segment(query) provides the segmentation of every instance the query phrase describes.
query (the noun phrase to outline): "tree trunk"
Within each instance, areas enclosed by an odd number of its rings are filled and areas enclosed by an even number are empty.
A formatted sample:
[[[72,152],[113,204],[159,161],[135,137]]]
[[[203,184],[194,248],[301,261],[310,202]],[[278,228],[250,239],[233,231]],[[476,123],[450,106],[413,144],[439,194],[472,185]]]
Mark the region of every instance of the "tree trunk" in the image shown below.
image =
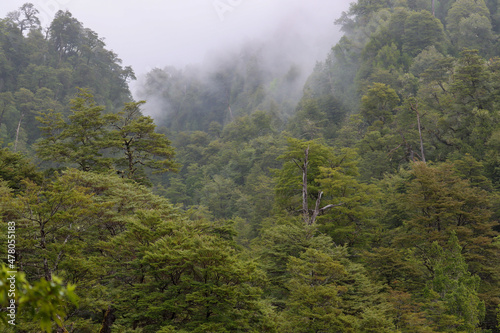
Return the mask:
[[[423,141],[421,127],[420,116],[418,110],[418,104],[415,105],[411,104],[410,104],[413,111],[415,111],[417,116],[417,121],[419,134],[420,142],[421,157],[423,162],[425,163],[426,161],[424,151]]]
[[[309,146],[305,149],[304,156],[304,161],[302,165],[299,165],[296,160],[293,159],[293,161],[302,172],[302,208],[303,220],[306,225],[310,225],[314,224],[317,217],[318,216],[325,211],[338,206],[343,205],[343,203],[335,204],[330,204],[320,208],[323,191],[319,191],[318,196],[316,200],[315,206],[310,217],[310,211],[308,205],[308,188],[307,177],[309,161]]]
[[[49,266],[48,259],[46,258],[43,259],[44,272],[44,276],[46,281],[52,281],[51,276],[52,278],[51,270]]]
[[[308,146],[305,151],[304,163],[303,164],[302,169],[303,177],[302,182],[303,180],[302,188],[303,186],[302,195],[302,201],[303,219],[305,224],[310,224],[309,218],[308,203],[307,201],[308,197],[307,178],[308,166],[309,146]]]
[[[21,123],[24,116],[24,113],[21,113],[21,114],[18,124],[16,132],[16,134],[14,146],[14,152],[16,152],[17,148],[18,139],[20,130]]]
[[[100,329],[99,333],[111,333],[111,328],[116,318],[114,314],[115,309],[110,306],[109,306],[105,313],[104,312],[104,317],[101,329]]]
[[[47,257],[43,257],[43,261],[44,276],[47,282],[52,280],[52,272],[49,266],[48,260]],[[46,234],[44,229],[44,225],[41,225],[40,236],[40,248],[45,250],[46,248]]]
[[[315,222],[316,219],[320,212],[320,207],[319,207],[321,202],[322,194],[323,196],[323,191],[320,191],[318,195],[318,197],[316,201],[315,208],[312,216],[308,224],[311,225]]]
[[[421,154],[422,160],[425,164],[426,161],[424,153],[424,149],[423,144],[422,134],[420,120],[420,116],[417,110],[416,109],[417,117],[418,127],[419,131],[420,141]]]

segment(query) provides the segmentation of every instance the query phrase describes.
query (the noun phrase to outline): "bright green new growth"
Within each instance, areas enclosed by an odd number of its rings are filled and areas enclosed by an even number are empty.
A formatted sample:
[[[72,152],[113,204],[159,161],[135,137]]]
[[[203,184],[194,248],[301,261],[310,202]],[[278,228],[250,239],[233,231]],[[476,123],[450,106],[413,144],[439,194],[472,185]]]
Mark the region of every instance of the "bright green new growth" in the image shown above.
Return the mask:
[[[6,266],[2,265],[0,272],[0,304],[4,309],[11,305],[10,300],[15,300],[16,310],[14,319],[6,315],[11,312],[3,312],[0,318],[3,324],[10,332],[14,332],[16,325],[26,318],[19,315],[26,311],[33,322],[37,323],[39,328],[49,333],[53,332],[52,331],[54,321],[58,327],[64,327],[63,322],[67,312],[66,308],[67,302],[78,305],[78,298],[74,291],[76,286],[69,284],[65,286],[60,278],[53,277],[52,281],[48,281],[43,278],[33,283],[28,282],[24,273],[11,274]],[[15,285],[15,298],[8,295],[12,293],[11,287],[13,275],[15,278],[13,285]],[[12,324],[7,322],[12,320]]]

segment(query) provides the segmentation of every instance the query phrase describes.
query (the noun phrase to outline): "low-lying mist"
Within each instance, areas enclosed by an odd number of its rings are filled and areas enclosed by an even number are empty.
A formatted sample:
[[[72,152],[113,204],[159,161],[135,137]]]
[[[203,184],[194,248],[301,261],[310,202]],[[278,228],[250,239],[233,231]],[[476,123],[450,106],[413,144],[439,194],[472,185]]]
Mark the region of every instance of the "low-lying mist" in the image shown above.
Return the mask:
[[[228,40],[226,44],[222,44],[218,41],[215,48],[209,49],[199,63],[182,66],[173,66],[166,64],[153,69],[138,78],[132,87],[135,99],[145,99],[144,113],[153,117],[160,126],[165,126],[175,130],[206,130],[211,122],[217,122],[224,125],[236,117],[259,110],[270,112],[281,118],[285,118],[294,112],[297,103],[302,95],[302,89],[315,64],[325,59],[330,49],[337,42],[341,35],[338,27],[333,24],[347,6],[339,7],[322,1],[306,6],[299,6],[296,1],[292,1],[289,6],[276,13],[273,20],[261,23],[269,25],[265,28],[254,22],[261,35],[253,35],[243,32],[240,40]],[[228,12],[227,16],[239,14]]]

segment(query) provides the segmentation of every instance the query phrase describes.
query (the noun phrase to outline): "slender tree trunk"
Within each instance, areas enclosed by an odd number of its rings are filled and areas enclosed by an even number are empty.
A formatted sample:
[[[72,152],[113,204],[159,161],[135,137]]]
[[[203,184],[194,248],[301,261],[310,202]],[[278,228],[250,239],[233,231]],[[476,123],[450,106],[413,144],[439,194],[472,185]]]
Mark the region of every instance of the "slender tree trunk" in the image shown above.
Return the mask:
[[[104,314],[104,317],[101,329],[100,329],[99,333],[111,333],[111,328],[116,318],[115,314],[114,316],[114,312],[115,310],[110,305],[107,310]]]
[[[309,217],[308,204],[307,200],[308,198],[307,177],[308,167],[309,159],[308,161],[309,151],[309,146],[308,146],[305,151],[305,155],[304,162],[302,168],[303,179],[301,180],[303,181],[302,188],[303,186],[302,195],[302,206],[304,223],[309,225]]]
[[[230,88],[226,88],[226,97],[228,109],[230,117],[230,121],[233,121],[234,119],[234,118],[231,107],[231,93]]]
[[[343,203],[335,204],[330,204],[320,208],[323,191],[320,191],[316,200],[315,206],[311,216],[309,215],[308,198],[308,188],[307,177],[309,161],[309,145],[305,151],[304,161],[302,165],[299,165],[294,159],[293,161],[302,172],[302,208],[303,220],[306,225],[310,225],[314,224],[317,217],[321,213],[334,207],[338,206],[343,205]]]
[[[318,197],[316,201],[315,208],[312,216],[308,224],[310,225],[314,224],[315,221],[320,212],[320,206],[321,200],[323,193],[323,191],[320,191],[318,195]]]
[[[416,111],[417,115],[418,126],[420,139],[420,145],[422,160],[425,164],[426,161],[424,151],[422,135],[421,128],[420,120],[420,116],[418,112],[419,111]]]
[[[44,276],[45,280],[50,281],[52,281],[52,276],[50,268],[48,263],[48,259],[45,257],[43,261],[44,271]]]
[[[422,132],[421,128],[420,115],[418,111],[418,104],[415,105],[411,104],[410,103],[412,110],[416,111],[418,128],[419,133],[420,143],[420,148],[422,161],[425,163],[426,161],[424,151],[423,141]]]
[[[44,277],[46,281],[52,281],[52,271],[50,268],[47,257],[44,257],[43,261]],[[45,246],[42,247],[45,248]]]
[[[19,135],[21,123],[24,116],[24,113],[21,113],[21,115],[18,124],[16,132],[16,134],[14,146],[14,152],[17,151],[17,147]]]

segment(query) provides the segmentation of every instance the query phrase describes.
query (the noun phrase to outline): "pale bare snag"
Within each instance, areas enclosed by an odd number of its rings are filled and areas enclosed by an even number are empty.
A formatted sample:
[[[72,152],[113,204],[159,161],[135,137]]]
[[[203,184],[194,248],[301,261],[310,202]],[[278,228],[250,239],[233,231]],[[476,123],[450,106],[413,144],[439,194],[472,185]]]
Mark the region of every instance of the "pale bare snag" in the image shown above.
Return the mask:
[[[314,209],[309,209],[308,202],[308,190],[307,177],[309,161],[309,151],[310,147],[309,146],[305,149],[304,156],[304,161],[301,166],[294,158],[293,161],[302,172],[302,211],[304,223],[307,225],[313,225],[319,215],[332,208],[343,205],[343,203],[335,204],[330,204],[320,208],[321,204],[321,200],[323,195],[323,191],[319,191],[318,196],[317,196]]]

